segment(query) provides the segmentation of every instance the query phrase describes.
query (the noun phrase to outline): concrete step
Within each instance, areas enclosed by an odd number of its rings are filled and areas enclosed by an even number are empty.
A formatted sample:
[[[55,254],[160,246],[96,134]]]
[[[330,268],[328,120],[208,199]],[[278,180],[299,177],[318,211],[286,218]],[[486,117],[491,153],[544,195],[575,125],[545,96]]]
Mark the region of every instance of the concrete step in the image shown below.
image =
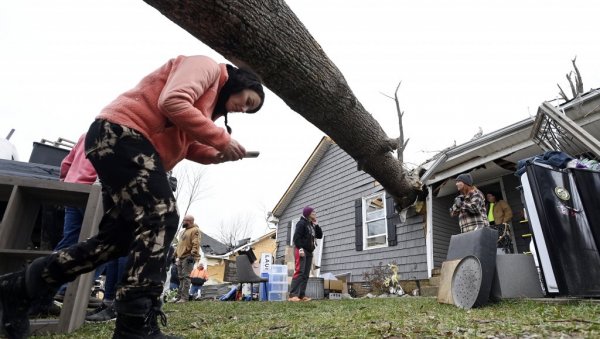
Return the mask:
[[[432,297],[437,297],[438,293],[438,286],[421,286],[420,293],[421,291],[421,296]]]
[[[429,280],[429,286],[439,286],[440,282],[440,280],[441,276],[437,275],[439,276],[432,276]]]

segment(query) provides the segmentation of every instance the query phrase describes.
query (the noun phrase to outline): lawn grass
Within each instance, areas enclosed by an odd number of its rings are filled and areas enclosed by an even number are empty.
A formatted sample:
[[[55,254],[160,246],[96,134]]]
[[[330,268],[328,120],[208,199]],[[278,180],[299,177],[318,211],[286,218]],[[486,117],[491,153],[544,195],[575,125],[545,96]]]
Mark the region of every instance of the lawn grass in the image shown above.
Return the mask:
[[[163,332],[176,334],[187,338],[389,338],[411,338],[454,337],[485,338],[600,338],[600,303],[587,301],[564,303],[554,303],[520,300],[504,301],[469,310],[463,310],[451,305],[438,303],[435,298],[414,297],[344,300],[327,300],[295,303],[287,302],[232,302],[206,301],[164,305],[164,310],[168,317],[168,326]],[[101,324],[87,324],[69,335],[40,336],[35,338],[111,338],[114,322]]]

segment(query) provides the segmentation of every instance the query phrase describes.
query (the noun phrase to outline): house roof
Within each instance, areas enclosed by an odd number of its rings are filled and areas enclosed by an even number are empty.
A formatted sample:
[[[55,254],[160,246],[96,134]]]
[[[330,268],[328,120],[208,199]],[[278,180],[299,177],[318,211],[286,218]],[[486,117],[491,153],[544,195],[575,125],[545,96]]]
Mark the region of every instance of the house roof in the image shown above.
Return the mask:
[[[326,152],[330,145],[334,144],[334,142],[329,136],[324,136],[314,150],[292,182],[284,194],[278,202],[272,212],[273,216],[279,218],[308,177]]]
[[[265,239],[267,239],[275,236],[277,230],[273,230],[259,237],[233,249],[229,251],[225,251],[224,253],[216,254],[207,254],[205,251],[205,255],[208,257],[215,258],[227,258],[232,255],[248,247],[252,247],[255,244]]]
[[[532,129],[534,125],[534,116],[508,126],[442,152],[423,167],[428,168],[420,180],[429,186],[472,169],[481,169],[470,172],[476,182],[482,182],[514,172],[514,165],[520,160],[542,152],[541,148],[532,141]],[[598,138],[600,133],[600,90],[595,89],[559,106],[559,110],[563,111],[571,119],[575,121],[587,131]],[[443,186],[437,194],[439,196],[455,192],[454,184],[447,188],[446,193]]]
[[[213,238],[207,234],[201,231],[201,246],[202,250],[206,256],[218,255],[222,255],[228,252],[229,248],[224,244]]]

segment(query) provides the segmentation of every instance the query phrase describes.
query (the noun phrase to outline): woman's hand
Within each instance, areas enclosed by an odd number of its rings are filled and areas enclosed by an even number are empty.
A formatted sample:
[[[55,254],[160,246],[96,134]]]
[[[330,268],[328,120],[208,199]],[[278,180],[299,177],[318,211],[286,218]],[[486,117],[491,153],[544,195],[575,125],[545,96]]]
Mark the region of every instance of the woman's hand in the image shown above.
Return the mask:
[[[222,161],[219,162],[232,161],[236,161],[242,159],[246,153],[245,148],[234,139],[232,137],[229,144],[224,151],[219,153],[217,157]]]

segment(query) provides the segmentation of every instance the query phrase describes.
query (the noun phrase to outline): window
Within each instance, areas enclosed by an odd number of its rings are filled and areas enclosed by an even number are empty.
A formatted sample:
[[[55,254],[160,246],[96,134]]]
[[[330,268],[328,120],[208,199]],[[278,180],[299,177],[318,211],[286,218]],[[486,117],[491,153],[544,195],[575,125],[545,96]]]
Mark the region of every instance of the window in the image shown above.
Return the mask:
[[[299,222],[300,218],[296,218],[291,220],[290,235],[289,237],[290,241],[289,245],[291,246],[295,245],[293,243],[293,238],[295,231],[296,224]]]
[[[370,197],[363,198],[363,243],[365,249],[381,247],[385,247],[388,245],[387,236],[387,223],[386,216],[385,193],[383,192]]]

